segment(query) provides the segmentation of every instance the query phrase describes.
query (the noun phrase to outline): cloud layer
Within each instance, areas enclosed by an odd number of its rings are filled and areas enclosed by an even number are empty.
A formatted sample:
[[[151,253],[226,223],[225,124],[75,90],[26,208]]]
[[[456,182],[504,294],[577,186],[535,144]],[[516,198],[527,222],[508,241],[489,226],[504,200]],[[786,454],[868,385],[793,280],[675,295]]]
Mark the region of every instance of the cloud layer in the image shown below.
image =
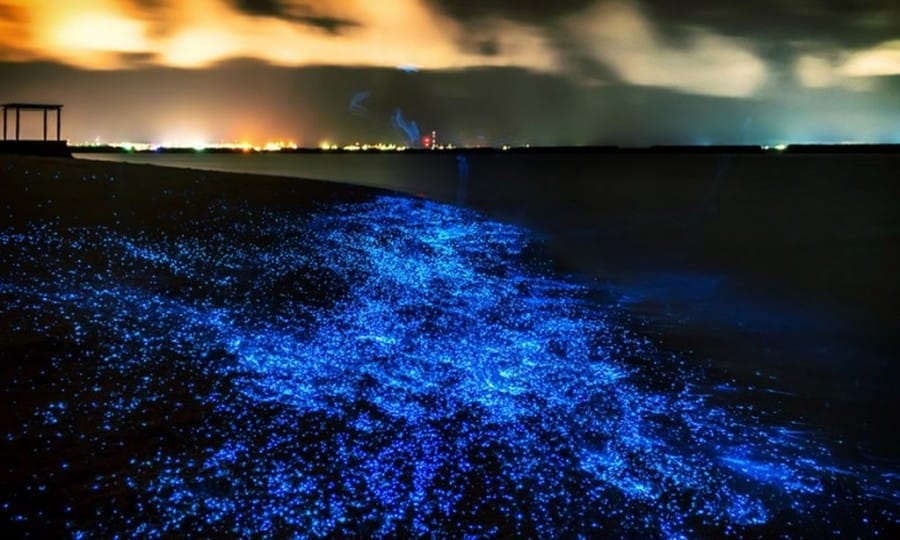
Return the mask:
[[[687,94],[732,98],[754,97],[784,82],[783,72],[792,73],[788,83],[811,88],[843,86],[858,89],[869,88],[868,78],[900,75],[900,7],[886,0],[864,0],[851,10],[836,0],[763,0],[753,6],[730,6],[727,10],[691,0],[677,4],[660,0],[564,0],[557,2],[486,0],[479,2],[439,0],[191,0],[82,0],[75,2],[0,0],[0,61],[49,60],[91,70],[138,69],[150,66],[201,69],[234,59],[251,58],[278,66],[413,67],[425,70],[455,70],[484,67],[511,67],[565,76],[574,81],[596,85],[620,84],[667,89]]]
[[[523,25],[506,21],[496,31],[504,36],[503,54],[485,55],[466,50],[458,45],[465,27],[418,1],[387,0],[377,3],[360,0],[301,3],[297,2],[201,0],[177,3],[162,0],[149,9],[134,3],[105,0],[86,0],[78,3],[61,3],[50,6],[35,2],[7,2],[5,11],[18,13],[25,18],[28,33],[11,40],[0,36],[0,48],[11,50],[22,43],[30,58],[55,60],[90,69],[113,69],[134,67],[127,54],[140,53],[153,64],[189,68],[200,68],[233,58],[255,58],[279,65],[349,65],[390,66],[411,65],[434,69],[462,68],[477,65],[518,65],[536,69],[551,69],[556,63],[551,48],[540,35]]]
[[[665,87],[692,93],[731,97],[750,96],[766,81],[767,69],[764,63],[752,50],[740,41],[723,36],[704,29],[691,29],[684,44],[667,43],[649,21],[631,2],[608,2],[572,19],[571,26],[586,51],[599,61],[611,67],[622,80],[637,85]]]

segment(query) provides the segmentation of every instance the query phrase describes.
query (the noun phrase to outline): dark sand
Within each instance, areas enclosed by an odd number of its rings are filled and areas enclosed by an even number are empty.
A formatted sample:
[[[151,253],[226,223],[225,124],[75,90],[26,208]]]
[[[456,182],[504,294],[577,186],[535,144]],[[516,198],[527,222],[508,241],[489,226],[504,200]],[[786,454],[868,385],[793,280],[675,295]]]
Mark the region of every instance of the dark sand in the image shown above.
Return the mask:
[[[120,163],[101,163],[72,159],[0,155],[0,175],[5,211],[0,219],[1,226],[18,226],[37,221],[58,223],[61,227],[99,225],[122,230],[152,230],[156,227],[177,227],[182,223],[206,216],[209,205],[217,201],[245,204],[254,207],[303,211],[318,202],[369,197],[375,190],[319,181],[300,181],[296,179],[223,172],[201,171]]]

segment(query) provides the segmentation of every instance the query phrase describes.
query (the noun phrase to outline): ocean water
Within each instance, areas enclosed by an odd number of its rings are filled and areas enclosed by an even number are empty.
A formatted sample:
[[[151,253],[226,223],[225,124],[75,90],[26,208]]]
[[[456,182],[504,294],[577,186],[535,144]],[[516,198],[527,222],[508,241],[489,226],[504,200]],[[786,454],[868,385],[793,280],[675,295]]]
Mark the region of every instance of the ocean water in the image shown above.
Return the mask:
[[[489,536],[638,535],[673,537],[798,534],[888,535],[898,528],[897,368],[895,326],[898,205],[891,158],[618,156],[467,156],[464,170],[455,156],[266,156],[147,156],[259,166],[251,171],[360,182],[411,194],[321,205],[312,214],[212,201],[206,215],[158,232],[34,223],[1,231],[3,319],[7,332],[63,335],[39,346],[2,348],[10,407],[5,451],[29,466],[7,469],[13,489],[3,502],[3,514],[23,530],[48,527],[91,536],[193,534],[415,535],[437,530]]]

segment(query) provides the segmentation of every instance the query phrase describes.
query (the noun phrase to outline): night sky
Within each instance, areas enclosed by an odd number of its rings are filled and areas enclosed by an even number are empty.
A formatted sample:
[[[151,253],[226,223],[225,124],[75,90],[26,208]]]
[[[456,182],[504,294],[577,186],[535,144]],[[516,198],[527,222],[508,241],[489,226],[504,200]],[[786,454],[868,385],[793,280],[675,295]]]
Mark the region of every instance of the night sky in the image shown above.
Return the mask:
[[[186,144],[289,139],[310,147],[324,142],[407,142],[395,119],[416,123],[423,133],[436,130],[441,141],[460,145],[675,144],[768,144],[786,142],[900,142],[900,4],[894,0],[762,0],[751,2],[584,0],[529,1],[517,0],[334,0],[113,0],[45,1],[0,0],[0,101],[40,101],[64,103],[63,136],[74,143],[96,140]],[[38,115],[24,124],[26,136],[39,136]]]

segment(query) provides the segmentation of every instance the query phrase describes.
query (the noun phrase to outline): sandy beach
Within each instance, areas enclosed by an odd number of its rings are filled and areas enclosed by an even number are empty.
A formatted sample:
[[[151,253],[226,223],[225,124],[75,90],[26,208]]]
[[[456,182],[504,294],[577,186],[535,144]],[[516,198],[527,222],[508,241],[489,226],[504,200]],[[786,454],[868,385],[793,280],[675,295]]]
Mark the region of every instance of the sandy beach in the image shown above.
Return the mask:
[[[774,193],[746,180],[724,184],[693,208],[709,185],[688,173],[706,170],[712,160],[669,165],[611,159],[608,173],[620,179],[593,186],[597,206],[570,199],[582,186],[543,192],[551,175],[517,183],[498,172],[492,185],[476,183],[497,161],[473,159],[468,209],[380,189],[323,181],[72,159],[0,156],[0,300],[4,485],[13,486],[0,506],[14,533],[113,535],[231,534],[412,535],[447,529],[487,535],[557,536],[574,529],[602,534],[773,534],[886,533],[897,525],[895,420],[876,411],[891,409],[889,382],[896,380],[889,326],[897,288],[875,256],[896,258],[893,186],[880,165],[862,169],[863,190],[834,177],[818,184],[819,199],[797,202],[816,183],[808,178]],[[763,164],[746,157],[736,175],[753,175]],[[653,168],[674,170],[673,180],[653,180]],[[795,295],[759,294],[769,283],[773,291],[802,287]]]

